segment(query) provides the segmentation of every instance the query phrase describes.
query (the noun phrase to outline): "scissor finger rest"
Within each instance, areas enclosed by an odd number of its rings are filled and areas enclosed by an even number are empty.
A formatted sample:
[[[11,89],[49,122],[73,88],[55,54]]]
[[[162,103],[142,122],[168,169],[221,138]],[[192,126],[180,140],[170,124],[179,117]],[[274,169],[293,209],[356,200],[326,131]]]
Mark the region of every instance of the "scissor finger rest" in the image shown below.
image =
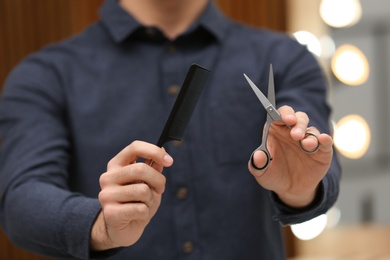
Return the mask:
[[[306,132],[305,137],[305,138],[310,135],[315,137],[317,140],[317,146],[312,150],[306,150],[302,145],[301,140],[299,141],[299,145],[302,151],[308,154],[313,154],[317,152],[320,148],[321,145],[318,139],[317,135],[311,132]]]

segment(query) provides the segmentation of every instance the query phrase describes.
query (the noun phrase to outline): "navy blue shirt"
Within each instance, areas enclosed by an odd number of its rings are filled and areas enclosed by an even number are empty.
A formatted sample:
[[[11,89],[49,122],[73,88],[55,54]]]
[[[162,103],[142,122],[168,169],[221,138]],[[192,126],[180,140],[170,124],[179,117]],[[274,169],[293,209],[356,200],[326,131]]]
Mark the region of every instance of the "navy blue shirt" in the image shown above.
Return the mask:
[[[108,161],[135,139],[156,143],[190,65],[196,63],[213,71],[186,130],[183,142],[168,143],[165,147],[175,160],[174,165],[163,172],[167,179],[167,184],[160,208],[137,243],[130,247],[94,255],[99,258],[112,253],[112,259],[273,259],[285,259],[281,225],[304,221],[327,211],[337,199],[340,170],[335,157],[328,173],[322,181],[316,200],[308,208],[297,210],[283,205],[273,193],[262,188],[248,171],[247,162],[252,152],[260,143],[266,113],[243,77],[244,72],[265,92],[268,80],[269,63],[273,63],[275,79],[277,105],[289,105],[308,114],[313,125],[323,132],[329,132],[328,122],[330,110],[326,100],[326,86],[323,75],[316,60],[305,48],[285,35],[248,27],[228,20],[211,2],[196,22],[184,33],[172,42],[157,28],[143,26],[117,5],[116,0],[108,0],[101,9],[101,20],[77,36],[47,47],[28,57],[12,71],[5,85],[0,110],[0,120],[2,144],[0,159],[0,215],[3,228],[12,241],[23,248],[51,256],[67,258],[90,258],[89,238],[92,225],[101,208],[97,196],[100,190],[98,177],[105,171]]]

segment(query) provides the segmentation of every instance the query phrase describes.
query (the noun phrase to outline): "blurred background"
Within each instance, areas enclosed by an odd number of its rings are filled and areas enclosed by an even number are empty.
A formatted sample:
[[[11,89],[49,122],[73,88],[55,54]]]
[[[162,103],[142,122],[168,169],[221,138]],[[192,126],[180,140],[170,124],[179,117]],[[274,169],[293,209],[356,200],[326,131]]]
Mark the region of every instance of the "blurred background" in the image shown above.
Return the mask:
[[[389,205],[390,191],[390,141],[389,137],[390,85],[390,9],[386,0],[287,0],[288,11],[287,32],[309,48],[318,58],[327,74],[329,81],[329,101],[333,108],[332,123],[334,127],[334,140],[342,164],[343,174],[339,199],[334,208],[325,215],[304,224],[290,227],[294,234],[294,256],[301,259],[390,259],[390,250],[388,246],[390,239],[390,209]]]
[[[332,122],[335,145],[340,155],[343,171],[339,200],[328,213],[308,222],[285,228],[286,244],[289,259],[390,259],[390,249],[387,244],[390,239],[390,210],[388,202],[390,198],[390,128],[390,105],[388,101],[390,96],[390,11],[387,0],[214,0],[224,12],[233,19],[258,27],[264,27],[286,33],[307,47],[317,58],[326,73],[329,83],[329,103],[333,106]],[[97,11],[104,0],[0,0],[0,90],[9,71],[28,54],[50,43],[58,41],[78,32],[98,19]],[[48,259],[18,249],[9,242],[0,229],[0,259]]]

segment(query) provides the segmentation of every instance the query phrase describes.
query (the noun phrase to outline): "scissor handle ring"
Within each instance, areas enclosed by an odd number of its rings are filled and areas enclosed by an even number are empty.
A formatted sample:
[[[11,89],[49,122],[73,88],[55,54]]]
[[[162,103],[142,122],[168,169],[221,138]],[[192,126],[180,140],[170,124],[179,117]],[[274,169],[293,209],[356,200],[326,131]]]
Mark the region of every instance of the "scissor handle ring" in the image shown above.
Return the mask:
[[[272,159],[272,158],[268,152],[268,151],[260,149],[256,149],[252,154],[250,158],[251,165],[254,169],[259,170],[263,170],[267,169],[270,164],[270,163]],[[261,151],[265,153],[264,154],[268,157],[267,158],[266,162],[264,166],[260,168],[255,165],[253,157],[254,157],[254,153],[257,151]]]
[[[308,154],[313,154],[317,152],[320,148],[321,145],[318,139],[317,135],[311,132],[306,132],[305,137],[307,137],[309,135],[314,136],[317,140],[317,146],[312,150],[308,150],[304,149],[302,145],[301,140],[299,141],[299,145],[302,151]]]

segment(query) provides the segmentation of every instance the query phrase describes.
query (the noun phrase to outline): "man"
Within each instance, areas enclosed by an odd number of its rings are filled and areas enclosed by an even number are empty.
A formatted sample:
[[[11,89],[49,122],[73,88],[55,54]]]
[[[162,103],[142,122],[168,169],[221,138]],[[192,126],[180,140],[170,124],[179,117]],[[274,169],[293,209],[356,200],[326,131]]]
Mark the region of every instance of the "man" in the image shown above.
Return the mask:
[[[74,38],[49,47],[29,57],[12,72],[6,83],[0,109],[0,123],[3,142],[0,160],[1,222],[9,238],[17,245],[42,254],[63,258],[162,259],[284,259],[281,225],[301,222],[326,212],[338,196],[339,166],[333,151],[328,125],[329,110],[326,100],[326,87],[322,73],[317,63],[304,47],[285,36],[236,24],[224,17],[210,0],[142,0],[108,0],[101,9],[102,20]],[[188,68],[193,62],[211,70],[212,74],[188,126],[182,143],[172,142],[161,148],[155,146]],[[242,75],[247,73],[266,92],[269,66],[272,62],[274,69],[277,102],[282,118],[292,129],[277,123],[271,126],[268,147],[274,159],[266,170],[258,170],[248,163],[251,153],[260,143],[266,114]],[[254,165],[261,168],[265,162],[265,155],[259,151],[254,154]],[[298,140],[308,151],[320,143],[320,151],[309,155],[299,151]],[[308,127],[317,137],[305,136]]]

